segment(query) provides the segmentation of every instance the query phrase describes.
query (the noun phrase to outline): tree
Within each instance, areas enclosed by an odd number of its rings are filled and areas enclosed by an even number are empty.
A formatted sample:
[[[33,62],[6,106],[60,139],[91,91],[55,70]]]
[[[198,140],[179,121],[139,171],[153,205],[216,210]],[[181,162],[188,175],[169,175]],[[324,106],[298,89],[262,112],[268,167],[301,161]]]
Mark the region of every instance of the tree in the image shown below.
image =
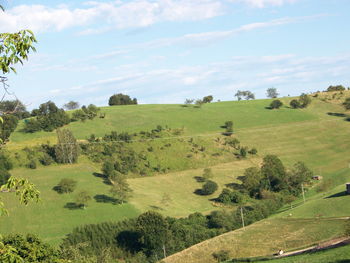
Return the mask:
[[[222,134],[227,135],[229,136],[232,135],[233,131],[233,122],[231,121],[226,121],[224,126],[226,130],[225,133]]]
[[[269,88],[268,87],[267,92],[266,94],[268,98],[277,98],[279,94],[277,91],[277,89],[272,87],[273,88]]]
[[[278,109],[284,104],[279,100],[273,100],[270,105],[270,109]]]
[[[195,104],[197,108],[201,108],[204,103],[204,101],[199,99],[195,101]]]
[[[37,236],[30,234],[24,236],[16,234],[12,234],[0,238],[0,244],[5,247],[9,247],[13,248],[12,255],[16,260],[12,261],[7,257],[0,253],[0,261],[3,262],[58,262],[59,258],[58,251],[53,248],[47,244],[42,242]],[[4,249],[0,247],[1,251]]]
[[[17,100],[5,100],[0,102],[0,112],[5,115],[11,115],[15,116],[19,119],[22,119],[30,117],[30,115],[28,111],[27,112],[26,107],[20,100],[16,99]]]
[[[0,128],[0,140],[1,138],[2,142],[6,142],[9,138],[11,134],[16,128],[18,124],[18,118],[15,116],[11,114],[7,114],[2,116],[3,122],[3,124]]]
[[[290,106],[294,109],[300,108],[301,106],[300,102],[298,100],[294,99],[290,102]]]
[[[88,203],[91,199],[91,196],[87,193],[89,192],[83,191],[81,191],[76,197],[76,204],[80,207],[84,209],[86,209]]]
[[[184,105],[189,106],[187,105],[191,105],[194,101],[194,99],[186,99],[184,103]]]
[[[204,102],[202,103],[211,103],[213,100],[213,96],[212,95],[208,95],[208,96],[203,97],[202,101]]]
[[[64,104],[64,105],[63,107],[67,110],[71,110],[78,109],[79,107],[79,103],[75,101],[69,101],[68,103]]]
[[[282,190],[287,188],[286,177],[286,171],[284,166],[281,160],[275,155],[268,155],[263,158],[263,163],[261,168],[261,172],[263,177],[263,188],[270,191],[278,192]]]
[[[346,98],[345,102],[343,103],[343,107],[344,106],[346,110],[350,110],[350,98]]]
[[[57,187],[57,191],[60,193],[69,193],[73,192],[76,189],[77,183],[78,182],[72,179],[67,178],[63,178],[58,184]]]
[[[261,189],[261,185],[262,175],[260,169],[259,169],[256,167],[250,167],[245,170],[244,175],[243,177],[239,177],[239,179],[240,181],[241,179],[243,188],[247,191],[250,196],[255,198],[255,197],[259,196]]]
[[[127,201],[131,196],[131,194],[132,190],[130,189],[129,185],[126,180],[123,176],[120,176],[113,181],[112,186],[110,190],[110,192],[113,196],[115,198],[121,203],[123,203]]]
[[[229,260],[229,251],[225,250],[221,250],[219,251],[212,254],[212,255],[217,261],[218,262],[223,262]]]
[[[156,212],[150,211],[140,215],[137,219],[136,224],[136,229],[140,236],[139,241],[143,244],[149,256],[154,253],[157,254],[163,250],[164,257],[166,257],[166,244],[168,236],[168,224],[164,217],[160,214]]]
[[[205,181],[206,181],[212,178],[213,176],[212,169],[210,168],[206,168],[203,170],[203,174],[202,176]]]
[[[238,101],[242,100],[242,98],[247,99],[245,100],[253,99],[253,100],[255,99],[255,95],[250,91],[242,91],[238,90],[235,95],[236,98],[237,96]]]
[[[4,185],[1,186],[0,191],[5,192],[14,192],[17,197],[18,197],[20,204],[28,205],[29,201],[34,201],[38,202],[40,199],[40,192],[36,189],[35,185],[31,183],[26,179],[13,177],[11,176]],[[8,213],[7,209],[5,209],[3,201],[2,203],[0,197],[0,216],[1,216]]]
[[[218,188],[218,186],[216,182],[209,180],[202,186],[202,188],[200,192],[203,195],[210,195],[214,193]]]
[[[298,196],[301,192],[302,185],[305,183],[309,183],[312,179],[313,173],[303,162],[296,162],[293,167],[289,173],[287,179],[289,192],[295,196]]]
[[[67,163],[72,164],[77,162],[79,154],[79,146],[76,139],[75,138],[71,131],[67,129],[58,129],[57,132],[58,143],[55,147],[55,155],[58,163]]]
[[[305,108],[308,107],[309,104],[311,104],[311,99],[307,94],[303,93],[304,94],[301,94],[299,98],[300,106],[301,108]]]
[[[124,105],[137,104],[137,98],[131,99],[129,95],[125,95],[120,93],[119,94],[115,94],[110,97],[109,100],[109,106],[120,105]]]

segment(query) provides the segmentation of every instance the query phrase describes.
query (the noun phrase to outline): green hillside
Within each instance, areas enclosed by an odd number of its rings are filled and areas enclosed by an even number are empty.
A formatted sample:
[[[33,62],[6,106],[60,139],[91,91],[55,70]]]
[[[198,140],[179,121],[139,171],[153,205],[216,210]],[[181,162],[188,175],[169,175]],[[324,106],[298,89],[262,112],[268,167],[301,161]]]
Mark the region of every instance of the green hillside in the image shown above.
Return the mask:
[[[286,229],[281,239],[300,224],[301,218],[309,218],[310,229],[316,233],[312,238],[303,240],[301,234],[292,246],[296,248],[341,234],[341,225],[339,221],[317,221],[319,216],[328,217],[349,215],[349,209],[343,207],[347,197],[324,198],[341,192],[345,181],[350,180],[350,172],[348,166],[350,153],[349,142],[350,123],[328,113],[343,113],[342,107],[314,99],[310,108],[296,110],[286,107],[279,110],[267,110],[270,100],[211,103],[203,105],[202,108],[184,107],[180,105],[140,105],[107,107],[101,110],[106,113],[106,118],[90,121],[73,123],[67,126],[78,139],[85,139],[92,133],[100,137],[113,130],[135,132],[152,129],[159,125],[185,129],[182,135],[148,141],[137,141],[129,145],[135,149],[146,149],[152,145],[155,151],[146,153],[150,161],[172,169],[168,173],[155,173],[151,176],[135,176],[127,180],[133,191],[133,196],[127,204],[115,205],[109,202],[102,203],[93,198],[86,210],[70,210],[66,205],[74,200],[75,194],[60,195],[51,189],[63,178],[73,178],[78,181],[78,190],[86,190],[94,197],[108,194],[109,186],[93,174],[100,172],[101,164],[92,162],[83,156],[77,165],[55,165],[47,167],[40,166],[35,170],[24,168],[16,168],[12,173],[17,176],[24,176],[37,185],[42,194],[42,202],[23,208],[18,206],[13,198],[7,197],[6,193],[1,193],[10,208],[10,216],[1,218],[0,230],[4,233],[17,232],[25,233],[30,232],[39,234],[45,241],[55,244],[75,227],[84,224],[119,220],[136,216],[142,212],[149,210],[155,210],[165,215],[180,217],[195,212],[209,212],[220,207],[213,206],[211,199],[217,197],[221,189],[227,184],[235,182],[247,167],[259,165],[264,154],[277,154],[287,166],[302,160],[317,173],[321,173],[325,180],[331,180],[331,186],[321,193],[316,192],[317,185],[307,192],[307,203],[290,211],[286,211],[272,219]],[[243,145],[258,148],[258,155],[239,161],[221,144],[216,141],[223,139],[221,126],[228,120],[233,120],[235,135]],[[42,132],[31,134],[22,134],[20,126],[13,135],[7,149],[13,152],[28,146],[48,141],[55,142],[55,133]],[[213,179],[219,184],[219,190],[211,196],[199,196],[194,194],[195,190],[201,187],[194,177],[201,176],[204,167],[211,167],[214,175]],[[188,141],[191,137],[198,144],[206,147],[205,153],[191,154],[191,146]],[[171,200],[165,205],[161,200],[165,193],[169,193]],[[273,248],[250,254],[254,255],[273,252]],[[328,225],[336,230],[332,232],[323,231]],[[166,262],[189,262],[179,257],[179,261]],[[285,105],[292,98],[284,98]],[[171,148],[163,147],[170,142]]]

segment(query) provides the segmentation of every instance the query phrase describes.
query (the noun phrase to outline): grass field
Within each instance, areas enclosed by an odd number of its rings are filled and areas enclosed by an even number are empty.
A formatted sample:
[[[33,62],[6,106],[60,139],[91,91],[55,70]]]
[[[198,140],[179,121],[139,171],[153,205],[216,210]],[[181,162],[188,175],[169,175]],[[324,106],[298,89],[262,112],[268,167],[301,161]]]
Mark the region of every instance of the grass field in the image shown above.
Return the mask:
[[[83,158],[80,163],[72,166],[61,166],[41,167],[35,170],[20,168],[13,171],[14,175],[25,176],[35,183],[42,193],[42,202],[23,208],[5,194],[1,194],[10,208],[11,217],[1,218],[0,233],[21,232],[30,232],[39,234],[44,240],[56,245],[64,235],[70,232],[73,227],[84,224],[118,220],[136,216],[141,212],[153,209],[167,215],[178,217],[187,215],[196,211],[205,213],[218,208],[213,206],[210,199],[217,196],[226,183],[236,182],[236,177],[242,175],[245,168],[258,165],[265,154],[277,154],[289,166],[297,161],[303,161],[317,173],[321,173],[325,180],[331,180],[332,184],[324,193],[316,193],[314,186],[307,193],[307,203],[292,210],[283,212],[274,219],[287,232],[289,225],[307,218],[350,215],[346,196],[337,196],[344,188],[343,183],[350,179],[350,153],[349,142],[350,122],[326,113],[342,113],[343,109],[338,105],[315,100],[309,108],[297,111],[286,107],[280,110],[266,110],[269,100],[255,100],[257,101],[225,102],[204,105],[202,109],[186,108],[176,105],[145,105],[103,108],[107,114],[106,119],[97,119],[83,123],[73,123],[68,126],[75,134],[77,138],[83,139],[92,133],[101,136],[112,130],[125,131],[149,130],[160,124],[176,128],[185,126],[185,136],[191,135],[212,151],[214,142],[222,130],[220,126],[227,120],[233,120],[236,135],[244,145],[257,148],[259,152],[256,157],[238,161],[233,158],[223,158],[216,160],[209,158],[194,159],[186,167],[184,153],[188,150],[181,150],[182,145],[177,137],[172,143],[173,147],[158,153],[159,159],[165,164],[170,164],[180,171],[151,177],[136,178],[127,180],[133,190],[133,196],[128,204],[118,205],[107,203],[98,203],[93,199],[86,210],[71,210],[63,207],[68,203],[74,201],[74,195],[80,190],[87,190],[93,195],[108,195],[109,187],[92,174],[99,171],[100,167]],[[210,197],[198,196],[192,193],[201,186],[194,178],[200,176],[204,167],[212,167],[215,181],[219,183],[220,189]],[[32,145],[50,139],[54,140],[54,133],[46,133],[24,134],[18,131],[13,134],[8,149],[22,148],[26,145]],[[60,195],[52,190],[61,178],[75,178],[78,182],[78,189],[74,194]],[[333,235],[321,226],[313,231],[320,231],[316,237],[300,241],[295,247],[329,237]],[[170,194],[171,201],[166,205],[161,202],[164,193]],[[336,221],[311,221],[319,219],[313,219],[309,222],[320,222],[334,226],[340,223]],[[267,251],[258,249],[252,255],[260,254]],[[187,167],[197,167],[196,169],[182,170]],[[194,135],[207,135],[199,138]],[[324,198],[332,195],[337,195],[331,198]]]
[[[97,118],[91,121],[70,123],[68,127],[78,139],[85,139],[93,133],[97,136],[102,136],[113,130],[117,131],[138,132],[142,130],[150,130],[155,128],[158,124],[163,126],[167,125],[172,128],[178,128],[185,127],[186,135],[193,135],[222,132],[221,126],[228,120],[233,120],[236,128],[244,128],[268,125],[272,126],[277,124],[316,119],[316,116],[302,110],[295,110],[288,108],[284,108],[278,111],[268,110],[264,108],[269,105],[269,100],[257,100],[252,103],[248,101],[232,102],[225,102],[206,104],[201,108],[187,107],[181,107],[181,105],[134,105],[107,107],[102,107],[100,112],[105,112],[107,116],[103,119]],[[54,141],[56,137],[55,132],[39,132],[32,134],[27,134],[20,131],[25,123],[21,122],[16,132],[11,135],[9,146],[14,146],[24,142],[26,144],[35,144],[39,142]]]
[[[263,256],[271,255],[275,253],[280,249],[287,251],[317,243],[323,240],[327,240],[336,237],[342,233],[343,229],[344,220],[336,220],[298,219],[267,219],[259,222],[242,229],[227,233],[217,237],[205,241],[169,257],[164,260],[165,263],[212,263],[217,262],[212,255],[212,254],[221,250],[228,250],[231,258],[239,258]]]
[[[260,263],[258,262],[271,263],[349,263],[350,261],[350,245],[347,245],[347,246],[331,249],[317,252],[313,253],[309,253],[301,255],[280,259],[268,260],[259,261],[255,261],[253,262]],[[230,261],[226,262],[230,263]]]

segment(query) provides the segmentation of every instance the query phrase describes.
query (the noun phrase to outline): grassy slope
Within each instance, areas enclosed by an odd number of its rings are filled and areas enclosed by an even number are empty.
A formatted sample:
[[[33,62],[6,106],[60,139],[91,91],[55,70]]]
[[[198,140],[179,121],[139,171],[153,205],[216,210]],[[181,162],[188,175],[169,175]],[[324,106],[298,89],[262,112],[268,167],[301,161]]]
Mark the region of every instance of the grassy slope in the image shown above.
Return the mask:
[[[346,263],[350,262],[350,245],[347,245],[347,246],[321,251],[314,253],[310,253],[302,255],[284,258],[282,259],[267,260],[259,261],[253,261],[257,263],[259,262],[270,263]]]
[[[252,102],[243,101],[239,102],[225,102],[206,104],[200,109],[192,107],[182,107],[179,105],[131,105],[125,106],[103,107],[100,112],[106,112],[106,119],[101,119],[97,118],[92,121],[70,123],[68,126],[78,139],[85,139],[93,133],[98,136],[102,136],[112,130],[134,132],[153,129],[157,125],[167,125],[172,128],[180,128],[184,126],[187,134],[191,135],[207,133],[219,133],[223,130],[219,128],[228,120],[233,120],[236,127],[245,128],[266,125],[272,126],[278,124],[315,119],[314,115],[301,111],[297,111],[286,108],[277,111],[265,110],[266,105],[270,102],[266,100],[259,100]],[[44,142],[55,139],[55,132],[40,132],[32,134],[27,134],[20,132],[23,123],[20,123],[19,128],[11,136],[11,141],[10,145],[14,146],[24,142],[27,144],[31,143]]]
[[[63,207],[70,202],[74,202],[76,193],[83,190],[88,192],[91,196],[108,194],[109,187],[102,183],[101,179],[92,175],[95,169],[85,164],[79,164],[71,166],[54,166],[47,168],[40,168],[35,170],[23,169],[18,169],[13,172],[13,176],[24,176],[28,178],[37,186],[41,193],[41,197],[42,201],[37,204],[32,204],[27,207],[20,206],[11,194],[3,194],[4,201],[9,209],[10,216],[1,218],[1,233],[36,233],[52,244],[58,244],[63,237],[72,230],[73,227],[89,223],[94,223],[106,221],[114,221],[137,216],[140,213],[131,204],[115,205],[108,203],[98,203],[93,199],[90,201],[86,210],[71,210]],[[63,178],[71,178],[78,181],[77,188],[75,193],[61,195],[51,189]]]
[[[328,116],[326,112],[341,112],[340,106],[317,102],[305,110],[293,110],[286,107],[276,112],[264,108],[269,102],[264,100],[247,102],[227,102],[204,105],[202,109],[183,108],[178,105],[146,105],[106,108],[107,116],[106,120],[98,119],[84,123],[74,123],[70,125],[78,138],[84,138],[92,133],[102,135],[110,130],[127,130],[131,131],[151,129],[158,124],[167,124],[171,127],[186,127],[186,134],[208,134],[221,131],[219,127],[225,120],[234,120],[237,135],[244,145],[257,146],[261,156],[266,153],[276,153],[288,164],[302,159],[315,169],[322,168],[322,174],[332,179],[334,171],[347,167],[349,159],[349,124],[340,118]],[[13,231],[20,232],[35,232],[55,244],[76,225],[112,220],[135,216],[140,211],[145,211],[153,208],[167,215],[176,216],[183,216],[196,211],[205,212],[214,209],[209,199],[216,196],[202,197],[194,195],[193,191],[201,186],[193,177],[201,174],[202,169],[191,170],[152,177],[130,179],[129,183],[134,191],[134,196],[128,205],[116,206],[109,204],[100,204],[92,201],[89,208],[84,211],[72,211],[62,207],[75,199],[70,195],[60,196],[50,189],[63,177],[73,177],[78,180],[79,188],[88,190],[93,194],[107,194],[109,188],[91,174],[99,168],[91,168],[84,163],[76,166],[55,166],[36,170],[18,169],[13,172],[17,175],[24,175],[37,184],[42,193],[43,203],[19,210],[14,201],[8,200],[12,216],[1,219],[0,230],[4,233]],[[225,184],[234,181],[237,176],[242,174],[244,168],[258,164],[261,160],[259,156],[255,159],[231,162],[213,167],[214,174],[221,187]],[[18,132],[13,135],[11,146],[35,143],[40,134],[24,135]],[[172,200],[167,206],[160,203],[163,193],[169,193]],[[349,173],[345,170],[344,175],[336,177],[339,183],[349,177]],[[218,135],[200,138],[210,143]],[[40,140],[44,141],[51,135],[46,133]],[[200,164],[204,167],[213,164],[209,163]],[[163,154],[160,158],[166,158],[167,154]]]
[[[221,250],[228,250],[231,258],[253,257],[260,256],[271,255],[281,249],[285,250],[290,250],[316,243],[322,240],[327,240],[337,236],[342,232],[344,220],[329,220],[307,219],[268,219],[249,226],[244,229],[240,229],[205,241],[185,250],[171,256],[164,260],[165,263],[211,263],[218,262],[213,258],[212,254]]]

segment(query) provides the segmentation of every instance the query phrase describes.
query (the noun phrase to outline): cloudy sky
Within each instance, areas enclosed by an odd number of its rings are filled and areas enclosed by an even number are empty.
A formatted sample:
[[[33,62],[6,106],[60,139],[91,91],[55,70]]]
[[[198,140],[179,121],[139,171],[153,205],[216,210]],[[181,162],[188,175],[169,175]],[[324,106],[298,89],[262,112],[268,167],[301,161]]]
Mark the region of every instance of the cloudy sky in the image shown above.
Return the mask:
[[[115,93],[125,93],[137,98],[140,103],[181,103],[187,98],[198,98],[212,94],[216,100],[233,100],[236,90],[251,90],[260,98],[264,98],[266,89],[276,87],[282,95],[298,95],[302,92],[321,90],[332,84],[350,85],[350,35],[349,22],[350,0],[120,0],[116,1],[20,0],[1,0],[7,11],[0,14],[0,32],[13,32],[20,29],[32,29],[38,38],[37,51],[24,66],[18,66],[18,74],[8,74],[9,84],[20,99],[32,108],[50,99],[60,105],[70,100],[76,100],[83,104],[93,103],[100,106],[107,104],[109,96]]]

